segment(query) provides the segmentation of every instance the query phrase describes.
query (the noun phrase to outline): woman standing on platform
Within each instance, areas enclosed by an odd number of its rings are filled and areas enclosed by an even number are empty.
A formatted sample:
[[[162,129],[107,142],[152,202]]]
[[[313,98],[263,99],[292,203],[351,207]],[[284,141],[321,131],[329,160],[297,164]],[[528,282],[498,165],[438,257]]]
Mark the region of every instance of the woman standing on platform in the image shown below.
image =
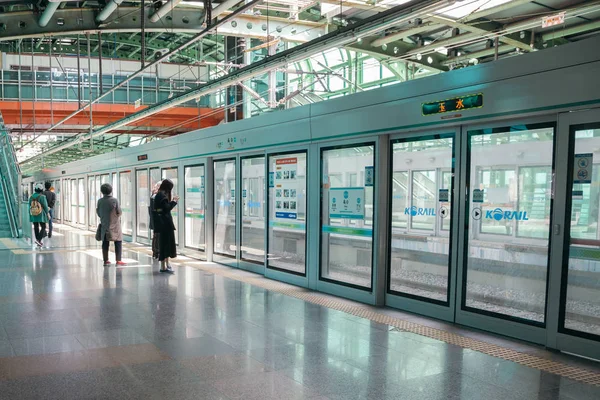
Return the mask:
[[[155,213],[153,212],[154,208],[155,198],[157,194],[160,189],[161,182],[157,182],[154,186],[150,200],[149,213],[150,225],[150,229],[152,232],[152,257],[155,259],[159,259],[159,238],[160,234],[156,230],[154,221]]]
[[[46,224],[49,219],[49,209],[47,199],[43,194],[44,188],[41,184],[36,184],[34,189],[35,193],[29,198],[30,220],[34,224],[35,242],[38,247],[43,247],[42,241],[46,231]]]
[[[169,259],[176,257],[175,228],[170,210],[177,206],[178,196],[172,196],[172,190],[174,186],[173,182],[168,179],[164,179],[161,184],[159,190],[154,199],[154,229],[159,235],[159,259],[161,262],[161,267],[160,272],[169,273],[174,273],[169,263]]]
[[[121,218],[122,212],[118,200],[112,196],[113,187],[106,183],[101,186],[101,191],[103,198],[99,199],[97,205],[97,214],[100,219],[100,239],[102,242],[102,250],[104,265],[106,266],[110,265],[109,256],[109,242],[113,241],[115,244],[116,264],[120,266],[125,265],[122,259],[122,240]]]

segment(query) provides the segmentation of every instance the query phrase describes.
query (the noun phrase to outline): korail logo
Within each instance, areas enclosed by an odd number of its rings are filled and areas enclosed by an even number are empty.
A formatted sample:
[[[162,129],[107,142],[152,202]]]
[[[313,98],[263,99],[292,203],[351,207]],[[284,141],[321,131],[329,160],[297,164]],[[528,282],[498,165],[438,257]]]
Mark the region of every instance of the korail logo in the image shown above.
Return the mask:
[[[409,208],[405,208],[405,215],[418,216],[435,216],[435,209],[433,208],[422,208],[414,206],[413,206]]]
[[[493,210],[486,210],[486,219],[492,219],[497,221],[506,220],[512,220],[525,221],[529,220],[527,216],[527,212],[523,211],[505,211],[500,208],[497,208]]]

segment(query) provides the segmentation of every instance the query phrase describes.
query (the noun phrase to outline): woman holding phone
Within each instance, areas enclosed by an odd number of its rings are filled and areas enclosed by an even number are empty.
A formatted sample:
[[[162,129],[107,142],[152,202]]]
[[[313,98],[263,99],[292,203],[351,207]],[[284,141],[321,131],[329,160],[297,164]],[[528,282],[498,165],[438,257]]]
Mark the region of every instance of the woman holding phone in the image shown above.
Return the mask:
[[[170,211],[177,206],[178,196],[172,196],[172,190],[174,186],[173,182],[168,179],[163,180],[157,193],[154,199],[153,209],[154,217],[154,228],[155,232],[159,233],[159,259],[161,263],[161,267],[160,272],[173,274],[174,272],[169,262],[170,258],[174,258],[177,256],[176,252],[175,229],[173,218]]]

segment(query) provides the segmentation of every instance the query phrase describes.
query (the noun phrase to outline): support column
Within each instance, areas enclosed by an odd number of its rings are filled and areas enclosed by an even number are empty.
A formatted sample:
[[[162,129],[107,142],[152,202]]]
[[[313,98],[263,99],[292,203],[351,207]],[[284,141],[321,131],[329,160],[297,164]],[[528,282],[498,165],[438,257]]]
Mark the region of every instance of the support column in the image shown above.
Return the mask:
[[[226,92],[226,109],[225,118],[226,122],[230,122],[243,119],[244,118],[243,97],[243,89],[238,84],[227,87]],[[229,37],[225,37],[225,51],[226,63],[238,64],[242,64],[244,60],[245,38],[233,37],[227,36]]]

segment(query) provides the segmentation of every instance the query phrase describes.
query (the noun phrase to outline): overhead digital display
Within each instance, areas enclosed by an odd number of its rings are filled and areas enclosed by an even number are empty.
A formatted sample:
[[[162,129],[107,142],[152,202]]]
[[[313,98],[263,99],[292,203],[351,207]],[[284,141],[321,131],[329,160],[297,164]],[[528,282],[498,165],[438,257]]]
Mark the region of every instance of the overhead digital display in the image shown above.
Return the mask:
[[[138,155],[137,157],[138,161],[143,161],[148,160],[148,155],[146,154],[142,154],[144,155]]]
[[[422,106],[422,115],[428,115],[442,114],[450,112],[454,112],[479,108],[483,107],[483,94],[475,94],[473,95],[463,96],[435,102],[423,103]]]

